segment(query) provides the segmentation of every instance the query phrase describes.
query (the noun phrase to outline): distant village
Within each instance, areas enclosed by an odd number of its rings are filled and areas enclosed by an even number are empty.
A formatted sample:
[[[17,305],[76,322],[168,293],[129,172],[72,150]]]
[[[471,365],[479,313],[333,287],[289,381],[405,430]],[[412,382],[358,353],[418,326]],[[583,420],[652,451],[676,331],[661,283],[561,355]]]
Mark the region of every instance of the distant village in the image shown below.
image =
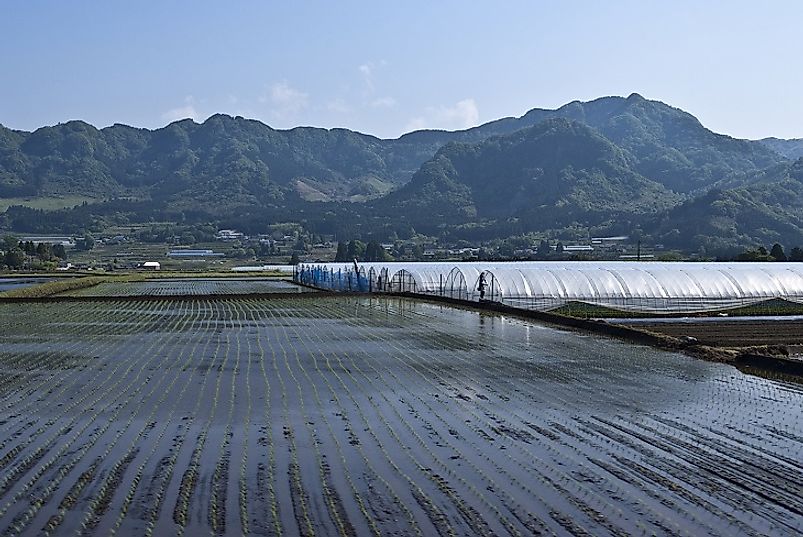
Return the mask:
[[[522,238],[473,244],[463,241],[447,245],[435,238],[423,236],[379,242],[353,239],[341,240],[332,235],[317,235],[306,232],[297,224],[286,224],[262,234],[249,235],[237,229],[185,228],[170,225],[133,227],[126,230],[114,230],[96,237],[89,234],[80,237],[58,236],[33,236],[5,237],[4,254],[14,252],[5,264],[5,269],[107,270],[219,269],[254,268],[310,262],[350,261],[356,258],[365,261],[395,260],[400,261],[541,260],[645,260],[656,259],[673,260],[681,257],[678,253],[664,251],[663,245],[643,245],[627,236],[592,237],[582,241],[561,241],[542,238]],[[39,244],[49,244],[58,255],[41,255],[31,255],[31,248]]]

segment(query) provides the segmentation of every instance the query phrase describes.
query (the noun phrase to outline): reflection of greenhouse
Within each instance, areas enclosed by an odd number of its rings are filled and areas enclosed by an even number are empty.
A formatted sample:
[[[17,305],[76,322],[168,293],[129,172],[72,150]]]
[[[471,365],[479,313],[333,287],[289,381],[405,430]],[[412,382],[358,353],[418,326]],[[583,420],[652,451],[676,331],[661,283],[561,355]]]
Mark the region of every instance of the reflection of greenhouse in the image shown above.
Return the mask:
[[[471,263],[384,263],[300,265],[295,277],[299,281],[321,288],[343,291],[368,292],[398,292],[442,296],[465,300],[489,300],[527,309],[550,310],[569,304],[580,303],[626,311],[657,312],[698,312],[723,310],[756,304],[776,299],[803,303],[803,264],[783,263],[671,263],[649,262],[475,262]]]

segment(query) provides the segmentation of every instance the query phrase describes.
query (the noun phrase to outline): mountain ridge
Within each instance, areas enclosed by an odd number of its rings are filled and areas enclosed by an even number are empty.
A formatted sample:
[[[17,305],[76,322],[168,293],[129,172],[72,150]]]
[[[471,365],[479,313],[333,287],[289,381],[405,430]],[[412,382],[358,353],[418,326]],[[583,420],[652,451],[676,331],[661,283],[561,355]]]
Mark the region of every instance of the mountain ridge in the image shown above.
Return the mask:
[[[674,232],[660,216],[711,209],[731,200],[755,200],[757,215],[776,209],[779,220],[767,224],[797,234],[794,201],[774,199],[782,192],[796,193],[790,180],[796,140],[741,140],[709,131],[689,112],[632,93],[629,97],[608,96],[588,101],[573,101],[555,109],[534,108],[519,117],[502,118],[472,128],[455,131],[419,130],[389,140],[342,128],[297,127],[277,130],[257,120],[217,113],[201,123],[186,118],[154,130],[117,124],[99,129],[80,119],[27,132],[0,127],[0,194],[1,198],[82,196],[96,203],[62,218],[72,221],[79,215],[90,223],[122,214],[169,218],[219,220],[246,214],[256,222],[259,214],[320,221],[323,227],[350,214],[371,219],[382,227],[394,226],[392,219],[440,234],[446,225],[459,227],[478,219],[498,234],[515,220],[515,229],[558,230],[563,226],[615,226],[616,221],[653,228],[657,236],[672,238]],[[33,221],[31,213],[20,207],[0,219],[5,227]],[[728,241],[773,234],[754,229],[728,235]],[[723,197],[705,197],[714,189],[729,192]],[[771,196],[759,196],[760,183]]]

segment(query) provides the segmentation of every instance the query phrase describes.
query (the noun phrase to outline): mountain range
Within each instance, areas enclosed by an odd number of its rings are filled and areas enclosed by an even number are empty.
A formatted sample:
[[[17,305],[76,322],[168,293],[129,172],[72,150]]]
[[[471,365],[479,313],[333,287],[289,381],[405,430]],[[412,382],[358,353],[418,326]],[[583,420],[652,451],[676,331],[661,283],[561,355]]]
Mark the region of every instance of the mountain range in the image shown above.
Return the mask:
[[[302,219],[313,228],[366,235],[405,226],[430,234],[464,238],[505,236],[514,233],[542,232],[558,237],[590,232],[636,232],[673,247],[710,252],[777,241],[803,245],[803,140],[741,140],[712,132],[685,111],[633,94],[628,97],[605,97],[587,102],[574,101],[554,110],[534,109],[517,118],[505,118],[461,131],[419,130],[389,141],[343,129],[298,128],[279,131],[255,120],[216,114],[200,124],[185,119],[153,131],[120,125],[99,129],[78,120],[26,132],[0,127],[0,196],[9,206],[19,199],[79,199],[88,202],[75,208],[48,212],[45,219],[38,210],[14,206],[0,216],[0,226],[9,229],[68,232],[84,227],[158,219],[217,222],[254,228],[271,222]]]

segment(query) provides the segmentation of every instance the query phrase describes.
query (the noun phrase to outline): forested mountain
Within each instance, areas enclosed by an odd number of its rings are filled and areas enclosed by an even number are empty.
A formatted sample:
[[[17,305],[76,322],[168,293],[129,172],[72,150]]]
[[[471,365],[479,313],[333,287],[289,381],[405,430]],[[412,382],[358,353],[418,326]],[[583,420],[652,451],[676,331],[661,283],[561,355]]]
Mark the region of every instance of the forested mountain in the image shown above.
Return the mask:
[[[99,130],[81,121],[74,121],[25,133],[0,127],[0,197],[82,194],[99,199],[121,196],[160,200],[181,192],[181,199],[170,199],[179,203],[185,200],[200,201],[208,194],[242,197],[245,202],[257,203],[281,199],[284,193],[295,192],[310,199],[363,199],[380,194],[406,181],[431,154],[403,141],[385,140],[343,129],[297,128],[280,132],[258,121],[216,114],[201,124],[185,119],[153,131],[117,125]]]
[[[715,189],[697,198],[689,200],[663,215],[650,227],[656,239],[665,242],[668,246],[686,248],[691,244],[711,252],[752,244],[771,244],[775,242],[786,244],[803,244],[803,158],[764,175],[747,186],[723,190]]]
[[[575,101],[555,110],[535,109],[518,118],[505,118],[463,131],[417,131],[389,141],[343,129],[298,128],[279,131],[255,120],[216,114],[200,124],[185,119],[153,131],[120,125],[99,129],[78,120],[25,133],[0,126],[0,198],[41,198],[81,196],[90,204],[47,214],[16,206],[0,214],[0,228],[63,231],[146,220],[210,221],[253,228],[275,221],[304,220],[307,225],[359,234],[368,229],[393,229],[399,226],[471,239],[531,231],[561,232],[574,228],[626,231],[636,229],[672,244],[685,242],[691,247],[800,236],[800,164],[793,161],[803,152],[800,140],[741,140],[713,133],[687,112],[634,94],[628,97],[605,97],[588,102]]]
[[[430,227],[445,223],[459,224],[469,218],[486,219],[518,218],[525,230],[559,229],[576,222],[595,226],[625,214],[645,214],[663,211],[679,202],[681,197],[635,171],[636,160],[586,124],[562,119],[550,119],[509,135],[494,137],[477,144],[448,144],[416,173],[408,184],[378,202],[378,206],[393,217],[412,219],[419,225],[426,221]]]
[[[117,125],[99,130],[84,122],[73,121],[28,133],[0,127],[0,197],[82,194],[99,200],[122,196],[147,199],[202,203],[214,193],[249,203],[272,202],[293,191],[306,200],[366,200],[406,183],[420,166],[448,142],[479,142],[496,135],[509,134],[552,118],[564,118],[590,125],[632,157],[635,171],[679,193],[703,190],[717,181],[760,170],[785,159],[778,152],[794,155],[793,149],[768,148],[769,142],[738,140],[706,130],[692,115],[657,101],[649,101],[635,94],[627,98],[607,97],[584,103],[575,101],[555,110],[534,109],[520,118],[506,118],[464,131],[417,131],[393,140],[384,140],[343,129],[298,128],[278,131],[258,121],[216,114],[201,124],[186,119],[153,131]]]
[[[626,97],[605,97],[587,102],[574,101],[555,110],[533,109],[520,118],[506,118],[471,129],[454,133],[435,131],[416,132],[405,135],[402,139],[444,144],[449,141],[478,142],[491,135],[506,134],[535,125],[547,119],[564,118],[583,123],[598,130],[604,136],[635,158],[635,170],[677,192],[692,192],[702,190],[714,183],[730,177],[760,170],[780,161],[785,157],[761,142],[742,140],[715,133],[703,127],[695,117],[688,113],[660,102],[647,100],[636,93]]]
[[[788,158],[793,159],[803,158],[803,139],[792,139],[788,140],[771,137],[760,140],[761,143],[778,153]]]

